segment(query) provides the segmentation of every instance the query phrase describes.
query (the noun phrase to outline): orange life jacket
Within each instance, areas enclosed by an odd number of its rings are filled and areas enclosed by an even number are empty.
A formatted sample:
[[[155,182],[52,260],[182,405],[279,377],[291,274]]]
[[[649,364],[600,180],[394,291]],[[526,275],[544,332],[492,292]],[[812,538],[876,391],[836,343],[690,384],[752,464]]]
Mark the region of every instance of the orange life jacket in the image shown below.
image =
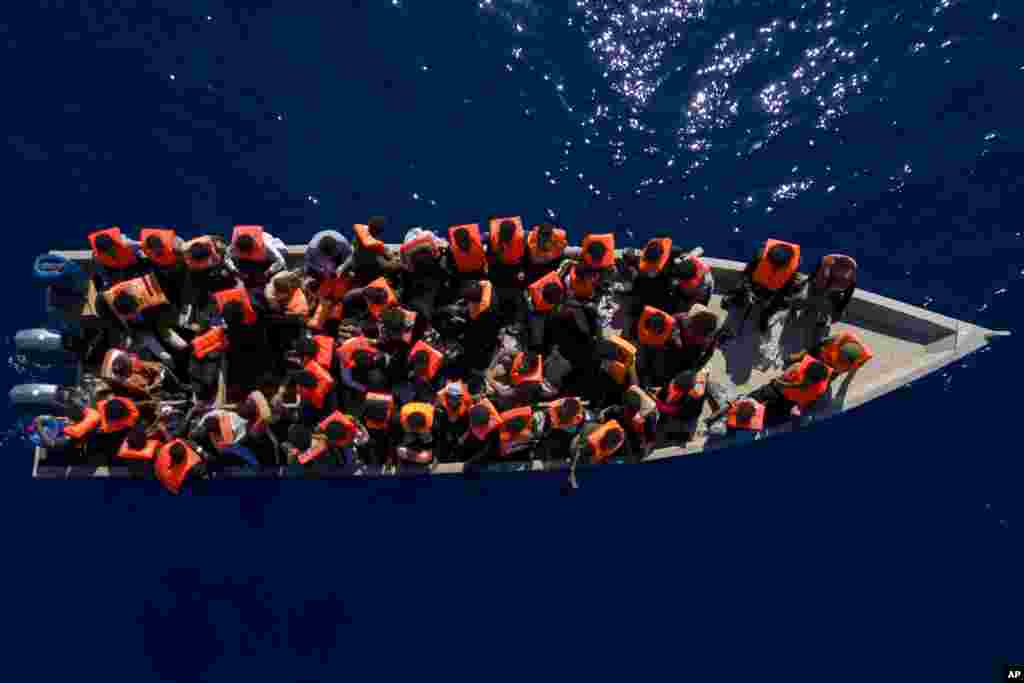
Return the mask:
[[[672,416],[680,414],[681,404],[685,399],[701,400],[706,394],[706,383],[708,374],[706,370],[702,370],[696,374],[693,386],[687,392],[677,386],[674,382],[670,382],[658,395],[665,396],[664,400],[655,396],[655,402],[660,413]]]
[[[178,264],[178,256],[175,252],[176,233],[173,229],[145,228],[140,231],[140,239],[143,251],[149,260],[160,266],[167,267],[172,267]],[[161,253],[157,254],[146,245],[146,242],[151,236],[155,236],[159,240],[162,247]]]
[[[371,315],[375,320],[379,320],[384,311],[397,303],[397,297],[388,282],[384,277],[379,277],[366,286],[365,289],[381,289],[385,291],[386,295],[386,302],[382,304],[375,304],[367,300],[367,306]]]
[[[575,297],[580,300],[588,300],[594,297],[595,291],[595,283],[593,279],[589,277],[584,277],[577,274],[577,266],[573,264],[570,268],[568,276],[569,286],[572,290]]]
[[[309,313],[309,308],[308,301],[301,287],[296,287],[292,292],[284,308],[284,313],[288,315],[305,318]]]
[[[567,238],[565,230],[554,228],[550,248],[546,250],[541,249],[538,243],[539,239],[539,226],[535,226],[529,233],[527,237],[527,245],[531,263],[536,264],[546,264],[558,260],[562,256],[567,245]]]
[[[342,343],[337,353],[340,364],[343,368],[350,369],[355,366],[355,357],[358,352],[365,351],[375,355],[379,349],[366,337],[361,335],[349,339]]]
[[[201,360],[211,353],[219,353],[229,350],[229,340],[224,327],[214,327],[206,332],[194,338],[191,343],[193,353],[197,359]]]
[[[213,296],[219,312],[222,316],[226,304],[235,301],[241,303],[243,311],[243,324],[248,325],[254,324],[257,320],[257,315],[253,307],[247,290],[243,287],[238,287],[232,289],[216,292]]]
[[[317,430],[325,435],[330,424],[334,422],[340,422],[342,426],[345,430],[345,434],[339,439],[334,441],[328,441],[329,445],[339,448],[344,448],[353,443],[359,430],[357,425],[352,417],[339,411],[335,411],[330,415],[319,423]]]
[[[824,257],[818,270],[814,287],[820,291],[843,291],[850,285],[856,283],[857,263],[853,258],[845,255],[837,254],[832,254]],[[843,264],[848,266],[851,272],[849,280],[840,281],[833,277],[833,267],[838,264]]]
[[[358,242],[361,247],[369,251],[380,254],[384,253],[386,244],[371,235],[368,224],[354,224],[354,232]]]
[[[385,418],[379,421],[371,419],[364,414],[364,421],[368,429],[379,430],[383,430],[387,429],[393,416],[395,407],[394,400],[391,394],[368,392],[365,398],[366,404],[385,404],[387,407],[387,414]]]
[[[833,372],[832,368],[826,366],[827,370],[826,378],[819,382],[809,386],[781,387],[782,394],[789,400],[805,409],[811,405],[828,390],[829,380]],[[818,361],[809,356],[805,356],[797,367],[792,368],[784,374],[782,379],[787,383],[802,384],[808,366]]]
[[[701,286],[704,281],[706,275],[710,270],[710,266],[698,257],[692,256],[687,256],[686,260],[694,262],[697,269],[696,274],[690,280],[681,280],[677,287],[685,292],[693,290]]]
[[[518,386],[531,383],[539,383],[543,381],[543,359],[538,354],[536,365],[532,368],[525,367],[525,353],[521,352],[514,357],[510,375],[513,385]]]
[[[334,387],[335,381],[328,371],[312,360],[305,362],[303,368],[315,376],[317,384],[313,388],[299,387],[299,392],[302,399],[306,401],[318,409],[322,409],[326,398],[329,393]]]
[[[123,418],[113,421],[108,420],[106,413],[106,408],[111,399],[104,400],[98,403],[97,407],[100,417],[99,428],[101,433],[113,433],[122,431],[130,428],[134,426],[138,420],[139,416],[139,412],[137,407],[134,402],[129,399],[121,397],[116,398],[128,407],[128,414]]]
[[[328,299],[321,299],[317,304],[315,311],[309,317],[306,327],[316,332],[322,330],[328,321],[339,321],[343,319],[344,315],[344,304],[340,301],[332,301]]]
[[[660,348],[662,348],[668,343],[671,338],[675,322],[673,317],[661,310],[650,306],[645,306],[639,320],[637,329],[639,341],[642,345]],[[647,327],[647,321],[660,316],[664,322],[664,328],[660,334],[656,334]]]
[[[468,306],[470,319],[476,320],[482,314],[488,311],[491,307],[493,294],[493,286],[491,282],[487,280],[480,281],[481,291],[481,299],[479,303],[470,301]]]
[[[297,456],[298,463],[304,465],[318,458],[328,451],[328,444],[324,441],[316,438],[309,448]]]
[[[135,449],[131,447],[126,438],[122,444],[116,456],[125,460],[152,460],[161,444],[160,439],[147,439],[145,446],[141,449]]]
[[[430,233],[424,233],[419,236],[409,241],[402,244],[400,248],[400,257],[407,266],[412,266],[412,261],[416,254],[425,252],[430,254],[435,259],[438,255],[438,250],[434,235]]]
[[[466,384],[461,381],[452,383],[460,389],[461,393],[461,397],[458,404],[453,406],[450,401],[448,389],[450,385],[444,387],[436,393],[435,399],[445,410],[451,420],[457,420],[462,418],[468,411],[471,405],[471,400],[469,390]]]
[[[326,299],[334,301],[339,301],[351,290],[353,283],[352,277],[346,276],[342,276],[333,275],[322,278],[317,288],[317,297],[321,299]]]
[[[549,284],[556,284],[564,296],[564,286],[557,272],[550,272],[536,281],[528,287],[528,292],[534,311],[540,313],[545,313],[556,309],[558,305],[553,305],[546,302],[543,297],[543,290]]]
[[[485,398],[479,401],[470,408],[481,405],[487,409],[489,416],[488,422],[482,427],[470,426],[470,430],[478,440],[484,440],[494,429],[499,427],[502,423],[500,414],[489,400]]]
[[[835,337],[825,340],[820,349],[820,360],[835,371],[839,375],[861,367],[868,361],[873,358],[873,353],[870,347],[854,333],[844,331]],[[862,348],[862,356],[852,364],[846,362],[840,352],[841,347],[847,343],[854,343]]]
[[[757,432],[763,429],[764,422],[766,411],[765,405],[752,399],[747,399],[744,401],[738,401],[731,406],[727,412],[727,424],[729,428],[736,429],[740,429]],[[754,403],[755,411],[749,422],[743,423],[739,422],[738,417],[738,409],[740,403],[748,403],[750,402]]]
[[[661,245],[662,249],[662,253],[657,261],[649,261],[641,258],[639,266],[639,270],[646,274],[660,274],[671,257],[672,241],[670,238],[658,238],[649,240],[648,245],[656,243]]]
[[[518,265],[522,260],[525,253],[525,231],[520,217],[492,218],[489,223],[490,237],[490,251],[501,264],[508,265]],[[502,244],[499,240],[500,224],[510,220],[515,226],[514,236],[510,242]]]
[[[211,441],[217,449],[221,450],[235,443],[237,437],[230,415],[226,414],[221,414],[216,417],[218,425],[218,431],[211,435]]]
[[[135,250],[124,242],[120,227],[113,227],[92,232],[87,236],[92,248],[93,259],[104,267],[115,270],[122,270],[135,265],[138,261]],[[96,247],[96,239],[103,234],[109,235],[114,241],[117,252],[112,256],[102,252]]]
[[[187,242],[184,246],[183,253],[186,266],[190,271],[199,272],[208,270],[222,263],[222,259],[216,243],[210,236],[203,236]],[[192,246],[197,244],[204,244],[210,249],[210,255],[204,259],[199,260],[193,259],[190,255],[190,250]]]
[[[450,249],[457,270],[462,273],[469,273],[488,272],[487,259],[478,224],[477,223],[453,226],[448,229]],[[460,229],[465,229],[469,232],[470,246],[469,251],[461,251],[455,239],[455,233]]]
[[[175,439],[161,447],[154,458],[154,473],[163,486],[172,494],[178,494],[187,475],[195,466],[202,462],[202,458],[185,442],[179,439]],[[186,448],[186,455],[182,462],[176,466],[171,463],[170,448],[179,442]]]
[[[147,310],[167,304],[168,301],[159,283],[153,274],[149,274],[116,284],[102,294],[108,306],[118,318],[124,321],[128,321]],[[130,295],[139,303],[135,313],[125,317],[114,308],[114,302],[119,295],[126,292]]]
[[[800,246],[796,244],[773,239],[767,239],[761,252],[758,264],[752,276],[753,283],[767,290],[776,291],[782,289],[796,272],[800,264]],[[776,245],[789,246],[793,251],[793,255],[789,262],[781,269],[776,269],[767,258],[768,252]]]
[[[72,439],[79,440],[93,431],[101,424],[101,416],[99,412],[92,408],[86,408],[82,420],[76,423],[69,423],[64,426],[63,433]]]
[[[411,363],[412,358],[418,351],[426,351],[428,358],[427,366],[424,372],[418,373],[419,377],[427,381],[432,381],[437,375],[441,367],[444,355],[422,340],[419,340],[410,350],[407,359]]]
[[[267,261],[267,254],[264,239],[264,231],[262,226],[254,225],[239,225],[234,227],[232,238],[232,244],[237,245],[238,238],[246,235],[252,237],[255,242],[254,248],[245,255],[236,247],[235,252],[239,260],[257,263],[262,263]]]
[[[584,411],[581,409],[573,418],[568,421],[563,421],[559,413],[561,407],[567,399],[563,398],[555,401],[550,404],[548,408],[548,419],[552,428],[560,429],[564,429],[577,426],[584,420]]]
[[[323,368],[329,370],[332,365],[334,350],[334,338],[323,335],[317,335],[312,337],[312,341],[317,345],[317,352],[313,355],[312,359]]]
[[[614,380],[624,386],[628,378],[629,371],[635,367],[637,350],[635,346],[618,335],[607,338],[617,346],[617,358],[610,363],[607,371]]]
[[[615,245],[614,234],[610,233],[604,234],[588,234],[584,239],[582,245],[582,257],[585,264],[592,268],[599,270],[605,270],[610,268],[614,265],[615,259]],[[605,245],[605,252],[599,261],[595,261],[589,256],[588,251],[589,245],[599,243]]]
[[[400,415],[400,421],[403,428],[407,433],[414,434],[428,434],[433,430],[434,412],[434,408],[431,404],[419,402],[411,402],[406,404],[401,408]],[[425,418],[425,425],[419,429],[415,429],[409,425],[409,418],[415,413],[421,413]]]
[[[499,434],[501,455],[506,455],[515,447],[531,439],[532,435],[532,418],[533,412],[531,407],[527,406],[506,411],[500,414],[500,419],[502,426]],[[517,432],[510,432],[508,428],[509,423],[516,418],[522,418],[526,421],[523,429]]]
[[[616,419],[603,424],[591,433],[587,439],[587,443],[593,448],[592,462],[597,463],[605,463],[613,454],[619,450],[624,442],[624,434],[618,446],[614,448],[604,448],[601,444],[602,440],[607,433],[617,430],[622,433],[622,428]]]

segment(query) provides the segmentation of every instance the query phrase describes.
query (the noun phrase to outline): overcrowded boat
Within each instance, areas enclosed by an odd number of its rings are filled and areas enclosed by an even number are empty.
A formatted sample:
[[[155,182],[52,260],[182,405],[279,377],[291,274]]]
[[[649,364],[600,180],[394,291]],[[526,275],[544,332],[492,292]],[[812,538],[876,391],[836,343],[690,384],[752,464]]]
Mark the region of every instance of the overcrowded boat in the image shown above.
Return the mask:
[[[153,478],[174,494],[201,480],[237,477],[334,477],[473,473],[485,470],[567,470],[571,488],[578,467],[659,461],[766,438],[854,408],[960,359],[1008,332],[993,331],[856,288],[858,264],[852,254],[807,255],[795,242],[767,238],[748,263],[705,257],[701,248],[663,234],[635,247],[621,248],[613,233],[587,233],[573,246],[565,229],[545,222],[528,228],[520,216],[508,216],[436,230],[412,227],[398,245],[383,242],[389,228],[382,216],[354,226],[350,235],[322,229],[306,245],[287,245],[260,226],[235,226],[229,235],[208,234],[185,239],[169,228],[142,228],[136,241],[116,227],[92,231],[85,251],[50,251],[36,259],[33,272],[46,291],[47,327],[19,332],[14,340],[21,353],[58,358],[76,368],[76,382],[69,386],[26,384],[11,389],[12,404],[41,413],[32,421],[35,478]]]

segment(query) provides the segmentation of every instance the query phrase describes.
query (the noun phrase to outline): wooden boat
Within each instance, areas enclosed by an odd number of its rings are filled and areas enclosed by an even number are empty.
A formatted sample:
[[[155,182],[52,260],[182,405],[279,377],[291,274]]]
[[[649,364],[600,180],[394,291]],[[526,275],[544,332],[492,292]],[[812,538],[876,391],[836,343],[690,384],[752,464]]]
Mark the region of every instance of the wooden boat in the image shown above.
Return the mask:
[[[814,419],[828,418],[878,398],[946,366],[988,345],[993,337],[1010,335],[1005,331],[995,331],[858,289],[847,309],[844,321],[833,326],[833,332],[845,329],[855,330],[873,349],[875,356],[867,365],[832,384],[830,399],[815,410]],[[710,378],[744,393],[778,376],[778,370],[763,371],[757,368],[757,324],[746,324],[744,334],[716,352],[710,363]],[[460,474],[463,470],[462,463],[388,469],[365,467],[312,472],[292,467],[269,467],[253,470],[228,468],[215,477],[291,478],[442,474]],[[35,449],[33,476],[37,478],[87,478],[98,477],[141,478],[149,475],[135,466],[90,466],[62,463],[39,448]],[[694,437],[684,445],[671,445],[655,449],[644,462],[696,455],[703,452],[732,445],[729,440],[709,438],[701,419]],[[49,303],[63,315],[85,326],[111,324],[98,318],[94,305],[95,291],[90,279],[89,292],[84,301],[61,305]],[[737,284],[746,263],[724,259],[704,258],[713,269],[717,292],[727,291]],[[805,348],[809,324],[798,321],[788,325],[781,337],[781,350],[784,355]],[[539,471],[565,469],[565,462],[523,461],[490,467],[503,471]],[[51,253],[75,262],[88,273],[91,267],[90,251],[56,251]],[[289,246],[289,266],[301,265],[306,246]],[[714,295],[709,308],[724,317],[720,293]],[[763,436],[772,436],[791,430],[790,424],[766,430]],[[614,329],[624,324],[619,316],[610,325]]]

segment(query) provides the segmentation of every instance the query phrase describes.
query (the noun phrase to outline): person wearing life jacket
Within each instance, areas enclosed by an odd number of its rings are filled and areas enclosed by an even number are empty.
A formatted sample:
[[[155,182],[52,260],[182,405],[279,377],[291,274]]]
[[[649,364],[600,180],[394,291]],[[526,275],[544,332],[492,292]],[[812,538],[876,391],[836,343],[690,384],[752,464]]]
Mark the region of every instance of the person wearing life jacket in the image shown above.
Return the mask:
[[[295,273],[287,271],[282,271],[271,278],[261,292],[269,313],[273,315],[305,319],[309,313],[309,305],[303,289],[301,277]]]
[[[628,388],[624,394],[622,403],[609,406],[600,413],[600,419],[605,422],[613,418],[624,428],[629,445],[629,452],[641,460],[647,456],[658,438],[659,412],[655,399],[637,384]]]
[[[832,380],[845,374],[854,372],[873,358],[873,350],[854,331],[843,331],[835,335],[825,338],[810,350],[796,353],[789,357],[792,363],[798,363],[808,356],[823,362],[833,370]]]
[[[325,229],[314,234],[308,244],[304,255],[303,272],[318,282],[322,279],[336,276],[343,265],[352,256],[352,247],[348,241],[339,231],[331,229]]]
[[[443,441],[436,438],[435,410],[433,404],[422,402],[409,402],[401,407],[399,419],[402,430],[402,436],[395,448],[395,455],[399,461],[419,465],[428,465],[443,457]]]
[[[145,272],[149,265],[148,260],[139,242],[129,239],[117,226],[93,231],[88,236],[93,258],[93,272],[97,279],[101,290],[105,290],[124,280],[139,276]]]
[[[820,403],[828,401],[829,390],[834,371],[824,363],[808,356],[786,368],[781,376],[746,395],[765,405],[766,409],[765,425],[772,426],[782,423],[788,418],[793,420],[794,425],[803,424],[808,420],[815,407]]]
[[[367,391],[371,372],[375,370],[387,372],[387,358],[370,339],[362,335],[346,339],[338,348],[336,354],[342,385],[349,391],[360,398]]]
[[[568,245],[566,231],[550,223],[545,222],[533,227],[527,236],[527,266],[526,281],[534,282],[551,272],[556,271],[564,255],[565,250]]]
[[[715,383],[709,383],[709,395],[713,395],[712,404],[717,406],[716,411],[707,421],[707,434],[709,442],[727,438],[736,443],[744,443],[762,438],[767,412],[766,406],[754,398],[739,396],[733,391],[728,391]]]
[[[417,312],[421,319],[429,322],[433,318],[439,294],[449,280],[449,273],[444,264],[443,255],[449,244],[430,231],[416,226],[408,232],[400,249],[400,257],[403,263],[402,280],[403,302],[411,310]]]
[[[183,246],[182,254],[190,285],[194,292],[196,302],[206,301],[213,292],[230,289],[241,284],[237,276],[228,266],[225,259],[229,243],[221,236],[212,234],[201,236],[186,242]]]
[[[112,347],[106,352],[100,367],[100,377],[116,388],[123,389],[147,396],[154,395],[158,392],[168,371],[161,363],[141,360],[136,354]]]
[[[801,261],[800,245],[769,238],[747,265],[743,273],[740,285],[723,298],[723,307],[743,309],[756,303],[760,305],[761,313],[759,326],[762,333],[766,333],[775,314],[792,306],[806,295],[808,279],[798,271]]]
[[[501,426],[499,430],[499,453],[502,460],[519,459],[530,459],[533,453],[533,449],[544,434],[547,420],[547,413],[543,410],[535,410],[531,404],[505,411],[501,415]]]
[[[302,403],[303,421],[308,422],[318,421],[337,408],[337,397],[334,389],[335,381],[329,372],[320,367],[317,363],[311,361],[306,363],[302,369],[292,375],[292,379],[297,386]]]
[[[638,351],[638,377],[643,384],[649,386],[668,376],[667,363],[667,355],[676,352],[674,338],[679,338],[675,331],[675,318],[665,311],[649,306],[644,306],[636,322],[634,337],[637,341]]]
[[[679,257],[673,260],[669,270],[668,290],[671,294],[671,301],[667,310],[674,313],[689,311],[693,306],[698,304],[708,306],[715,288],[715,282],[711,267],[701,257],[691,253]]]
[[[446,383],[436,394],[434,398],[435,418],[439,438],[446,442],[445,454],[443,458],[438,458],[442,462],[452,462],[457,455],[455,447],[458,437],[465,433],[469,425],[469,410],[473,403],[473,397],[470,389],[466,382],[459,380]]]
[[[360,287],[381,276],[399,272],[402,267],[401,260],[389,251],[384,241],[384,233],[387,221],[383,216],[375,216],[370,218],[366,224],[354,224],[353,229],[352,254],[337,270],[337,275],[347,275],[352,278],[355,286]]]
[[[596,374],[591,378],[594,383],[593,394],[596,400],[595,408],[604,407],[612,399],[633,384],[639,384],[636,367],[637,347],[618,335],[612,335],[598,339],[594,350],[595,358],[602,372]]]
[[[382,466],[390,460],[392,445],[402,437],[402,428],[399,422],[399,415],[393,395],[385,391],[369,391],[365,395],[362,405],[359,410],[361,420],[367,431],[369,440],[365,447],[360,449],[359,456],[367,464],[373,466]]]
[[[578,396],[568,396],[538,406],[546,411],[546,432],[534,451],[536,457],[542,460],[549,461],[562,460],[567,462],[570,458],[570,445],[584,423],[594,419],[593,414],[585,408],[585,404]]]
[[[233,230],[231,243],[224,258],[228,268],[235,272],[250,286],[262,285],[279,272],[287,268],[286,258],[287,250],[285,243],[264,230],[262,225],[236,225]]]
[[[189,433],[190,440],[207,448],[209,452],[219,454],[218,464],[249,466],[255,466],[259,463],[254,453],[244,443],[248,436],[248,421],[236,411],[221,409],[215,409],[206,413],[201,419],[197,420]]]
[[[674,315],[674,322],[672,343],[675,349],[665,369],[670,375],[681,370],[694,370],[704,367],[711,359],[720,342],[720,325],[718,315],[700,303],[693,305],[688,312]]]
[[[459,438],[456,444],[457,453],[454,459],[465,463],[468,470],[477,464],[497,458],[500,452],[500,429],[502,422],[501,415],[489,399],[481,397],[471,405],[467,414],[468,418],[468,428]]]
[[[673,295],[671,282],[673,266],[677,258],[682,258],[684,254],[682,249],[674,245],[670,237],[662,235],[650,239],[641,250],[629,248],[623,250],[622,263],[625,277],[632,285],[629,299],[630,303],[630,319],[637,320],[645,304],[674,314],[676,297]]]
[[[150,462],[154,459],[158,450],[164,441],[157,435],[147,436],[147,430],[140,424],[138,424],[128,432],[116,454],[116,458],[122,464],[132,464]]]
[[[377,338],[377,345],[380,350],[390,356],[396,361],[389,366],[398,381],[405,381],[408,371],[406,360],[409,351],[415,343],[421,338],[426,325],[422,325],[417,313],[400,306],[395,306],[382,313],[381,317],[378,323]]]
[[[499,310],[503,311],[510,307],[520,307],[520,291],[526,283],[526,234],[520,217],[489,219],[488,264],[488,276],[494,287]]]
[[[62,450],[81,448],[85,443],[99,428],[101,421],[99,410],[89,407],[83,407],[73,402],[69,402],[65,408],[67,420],[61,426],[60,430],[52,436],[53,442],[53,447]]]
[[[488,271],[488,256],[478,224],[455,225],[448,229],[449,245],[447,253],[449,270],[457,281],[474,280],[486,278]]]
[[[407,357],[408,379],[413,384],[413,391],[419,400],[431,400],[436,392],[436,386],[441,379],[440,375],[442,368],[445,364],[445,354],[424,341],[420,339],[410,350]]]
[[[666,419],[673,419],[686,423],[693,422],[701,413],[708,395],[707,387],[709,373],[706,368],[698,371],[686,370],[677,374],[668,382],[656,390],[653,396],[659,413]]]
[[[548,323],[558,313],[565,298],[565,287],[557,272],[552,270],[528,286],[524,295],[526,304],[528,326],[530,333],[530,348],[534,350],[542,350],[545,346],[545,333]]]
[[[456,340],[463,349],[458,362],[468,371],[481,371],[485,369],[493,356],[497,341],[496,331],[499,327],[498,303],[494,286],[489,280],[471,280],[464,283],[459,291],[459,298],[452,304],[441,308],[436,311],[434,325],[443,338]]]
[[[502,405],[518,405],[550,400],[558,396],[559,388],[548,381],[545,375],[545,363],[542,355],[535,352],[527,351],[501,356],[499,362],[506,370],[504,383],[495,379],[490,382],[491,392]]]
[[[584,423],[579,432],[570,444],[570,452],[572,459],[572,464],[570,468],[570,481],[574,481],[576,464],[581,461],[591,464],[603,464],[608,462],[612,457],[620,454],[625,455],[627,461],[633,461],[631,447],[621,426],[615,419],[604,423],[596,422],[590,422]]]
[[[596,271],[607,272],[612,270],[616,265],[615,242],[613,233],[598,234],[588,233],[582,241],[580,254],[583,264],[587,267]]]
[[[184,303],[181,298],[186,282],[186,272],[183,255],[185,243],[173,229],[151,227],[140,230],[140,246],[168,298],[174,306],[179,307]]]
[[[356,418],[336,410],[318,423],[315,429],[311,432],[308,447],[305,438],[297,439],[306,448],[295,454],[294,463],[289,458],[289,464],[297,464],[313,468],[348,466],[356,464],[356,448],[365,445],[369,439],[368,433]]]
[[[841,320],[844,313],[855,292],[857,283],[857,263],[853,258],[840,254],[830,254],[822,258],[810,280],[805,307],[816,315],[816,321],[819,336],[824,337],[827,333],[830,325]]]
[[[166,490],[172,494],[177,495],[192,482],[207,478],[208,474],[207,463],[202,450],[195,445],[181,439],[174,439],[162,445],[157,451],[153,460],[154,473],[157,479]]]
[[[592,337],[592,331],[597,325],[597,312],[596,308],[597,294],[600,283],[600,272],[589,269],[580,262],[565,260],[559,266],[557,271],[564,288],[564,299],[560,308],[559,323],[570,317],[584,338]]]

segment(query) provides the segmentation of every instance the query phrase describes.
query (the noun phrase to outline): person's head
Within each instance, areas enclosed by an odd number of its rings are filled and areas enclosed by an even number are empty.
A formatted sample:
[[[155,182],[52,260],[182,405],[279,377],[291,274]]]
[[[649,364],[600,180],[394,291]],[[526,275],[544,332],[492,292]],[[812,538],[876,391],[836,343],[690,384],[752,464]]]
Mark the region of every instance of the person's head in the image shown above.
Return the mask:
[[[863,354],[863,351],[860,345],[852,342],[848,342],[841,345],[839,351],[841,358],[846,362],[851,364],[859,361]]]
[[[370,234],[374,239],[381,239],[386,222],[386,218],[382,216],[373,216],[369,218],[367,226]]]
[[[185,446],[181,442],[173,443],[168,450],[170,461],[173,466],[178,466],[185,462],[187,452]]]
[[[235,241],[235,246],[239,253],[247,255],[252,253],[256,248],[256,241],[252,235],[245,234],[239,236]]]
[[[479,281],[473,281],[463,287],[460,293],[461,297],[472,303],[480,303],[483,298],[483,288]]]
[[[375,354],[371,351],[367,349],[359,349],[353,355],[353,362],[355,367],[360,370],[370,370],[374,368],[375,360]]]
[[[656,264],[662,257],[664,253],[664,248],[662,244],[659,240],[651,240],[646,246],[643,252],[642,258],[644,262],[651,264]]]
[[[567,398],[560,403],[557,413],[560,420],[564,422],[569,422],[576,418],[579,414],[582,408],[580,401],[575,398]]]
[[[806,368],[805,377],[807,383],[814,384],[825,380],[828,376],[828,369],[826,365],[819,361],[814,361]]]
[[[782,268],[788,264],[793,255],[793,250],[789,245],[779,244],[773,246],[768,252],[768,261],[777,269]]]
[[[164,251],[164,244],[158,235],[152,234],[147,236],[144,242],[144,245],[148,250],[156,255],[162,255]]]
[[[466,252],[470,250],[471,246],[471,238],[469,230],[463,226],[453,231],[453,235],[454,241],[459,250]]]
[[[623,441],[623,434],[621,430],[617,429],[611,429],[602,436],[599,444],[603,450],[613,450],[619,447]]]
[[[338,420],[329,422],[324,433],[330,441],[337,441],[341,439],[346,435],[347,431],[346,427]]]
[[[471,425],[478,428],[481,428],[488,424],[488,423],[491,418],[491,412],[482,404],[476,404],[469,409],[469,420]]]
[[[196,261],[203,261],[209,258],[212,254],[209,244],[201,242],[190,245],[188,253],[190,259]]]
[[[115,421],[120,420],[128,416],[129,412],[127,404],[120,399],[115,398],[108,401],[105,407],[105,413],[108,420]]]
[[[132,365],[130,358],[123,354],[121,354],[114,359],[111,365],[111,369],[114,375],[123,378],[127,377],[131,375]]]
[[[630,410],[634,412],[640,411],[643,406],[643,400],[638,390],[632,388],[625,393],[623,401],[625,406]]]
[[[302,370],[297,372],[293,376],[294,382],[300,387],[308,389],[314,388],[317,384],[316,377],[309,370]]]
[[[407,423],[410,429],[415,430],[421,430],[425,428],[427,423],[427,418],[422,412],[416,411],[408,415],[407,419]]]
[[[224,321],[230,325],[236,325],[242,322],[244,318],[244,309],[241,302],[237,301],[229,301],[223,306],[222,315]]]
[[[747,424],[753,419],[756,412],[756,407],[753,401],[746,400],[738,403],[736,407],[736,421],[740,424]]]
[[[329,258],[333,258],[338,255],[339,247],[338,241],[332,235],[326,235],[319,241],[319,251],[325,256]]]
[[[455,404],[462,400],[464,394],[462,386],[453,382],[446,385],[445,390],[448,402]]]
[[[292,424],[288,429],[288,441],[296,448],[300,450],[307,450],[312,444],[312,431],[308,426],[300,424]]]
[[[686,258],[678,265],[676,271],[679,278],[687,282],[697,276],[698,268],[696,261],[691,258]]]
[[[512,221],[507,220],[501,222],[499,226],[498,237],[499,235],[499,243],[504,244],[511,243],[516,233],[516,224]]]
[[[364,406],[363,414],[365,418],[376,422],[380,422],[386,420],[388,416],[388,404],[382,401],[367,401]]]
[[[427,368],[429,361],[429,355],[426,350],[420,349],[411,355],[409,362],[411,368],[416,371],[421,371]]]
[[[654,314],[647,318],[645,322],[645,327],[647,331],[653,334],[658,335],[662,334],[666,328],[667,322],[664,315],[658,314]]]
[[[142,450],[146,445],[146,434],[145,429],[140,425],[138,425],[129,432],[126,437],[126,441],[129,447],[136,450]]]
[[[512,434],[518,433],[526,429],[528,423],[527,418],[521,415],[518,415],[504,422],[503,427],[506,432]]]
[[[108,234],[101,234],[95,238],[95,247],[100,252],[109,255],[113,255],[116,251],[117,246],[115,240]]]
[[[81,422],[85,417],[85,412],[83,408],[76,403],[68,403],[65,409],[66,415],[73,423]]]
[[[538,226],[537,238],[539,245],[543,248],[549,247],[554,239],[555,233],[555,226],[549,223],[543,223]]]
[[[552,306],[560,304],[563,299],[563,290],[559,285],[553,282],[546,283],[541,291],[542,297],[545,303]]]
[[[596,263],[602,260],[607,252],[607,248],[604,243],[597,241],[593,241],[588,244],[586,251],[586,255],[591,261]]]
[[[115,296],[113,303],[113,307],[116,312],[123,316],[127,316],[134,315],[137,311],[139,307],[139,302],[132,294],[126,291],[122,291]]]

